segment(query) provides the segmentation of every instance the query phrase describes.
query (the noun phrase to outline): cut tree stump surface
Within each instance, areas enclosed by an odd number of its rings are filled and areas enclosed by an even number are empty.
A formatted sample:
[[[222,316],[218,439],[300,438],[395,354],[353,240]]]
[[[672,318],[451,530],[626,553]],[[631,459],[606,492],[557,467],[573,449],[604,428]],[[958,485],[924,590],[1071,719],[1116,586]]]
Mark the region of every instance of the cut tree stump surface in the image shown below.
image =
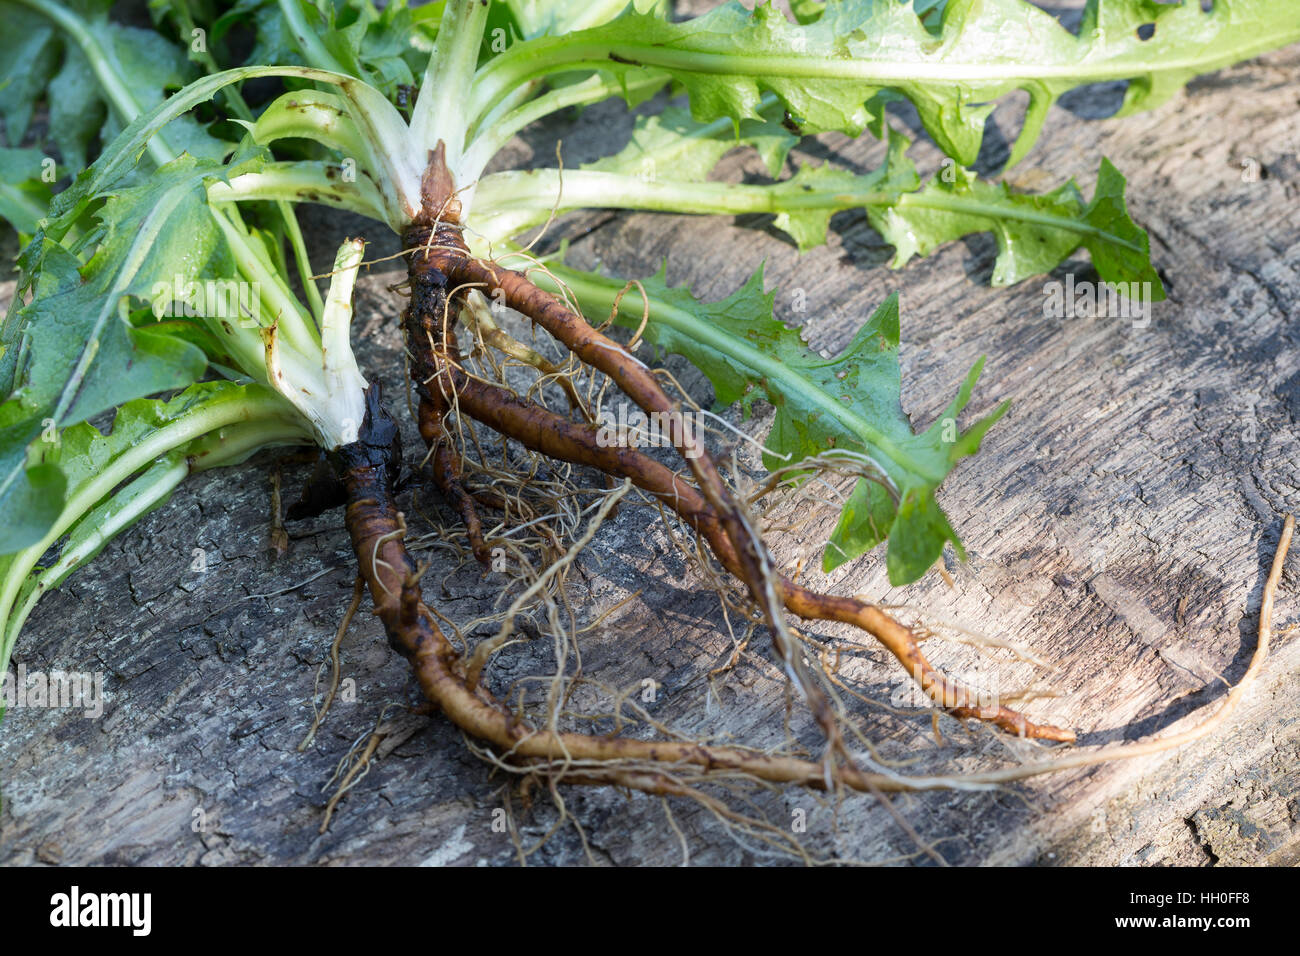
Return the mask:
[[[1026,704],[1031,718],[1077,727],[1086,746],[1184,730],[1206,718],[1243,673],[1254,649],[1260,595],[1285,513],[1300,511],[1300,50],[1294,47],[1199,80],[1156,112],[1110,121],[1122,85],[1093,86],[1063,98],[1032,153],[1008,175],[1013,185],[1042,191],[1074,176],[1089,195],[1103,155],[1128,177],[1131,215],[1145,228],[1169,294],[1143,329],[1126,320],[1044,318],[1045,281],[1096,280],[1086,256],[1010,289],[989,288],[995,247],[988,235],[953,244],[899,272],[860,212],[836,215],[828,244],[800,257],[764,217],[703,218],[593,213],[560,221],[546,239],[571,238],[571,261],[625,278],[648,275],[667,257],[669,279],[713,300],[733,291],[762,260],[780,319],[803,326],[814,347],[837,350],[887,294],[901,292],[904,407],[919,428],[936,418],[979,355],[988,361],[963,424],[1010,398],[1012,409],[940,491],[970,558],[907,588],[889,588],[878,552],[824,576],[813,571],[836,514],[830,506],[798,512],[802,525],[771,538],[779,562],[837,593],[861,593],[1026,645],[1057,669],[1049,678],[1059,696]],[[415,683],[364,604],[343,644],[344,676],[354,681],[355,702],[339,701],[307,753],[296,750],[312,718],[313,683],[353,589],[353,557],[338,513],[290,527],[290,552],[274,559],[267,546],[272,453],[247,465],[198,476],[37,607],[14,655],[29,670],[103,671],[107,709],[98,721],[67,710],[13,709],[0,728],[0,863],[195,864],[513,864],[517,852],[499,827],[506,780],[473,755],[447,720],[413,715]],[[954,864],[1294,864],[1300,861],[1300,554],[1291,556],[1278,593],[1273,651],[1233,720],[1209,738],[1171,753],[1030,780],[1002,791],[941,791],[895,798],[908,822]],[[615,687],[659,685],[652,713],[680,730],[764,745],[781,741],[787,694],[763,634],[710,697],[704,676],[733,650],[714,595],[690,574],[650,509],[622,508],[581,557],[573,595],[588,622],[639,588],[642,593],[583,638],[583,672]],[[684,852],[658,798],[578,788],[564,797],[587,842],[567,823],[528,858],[535,863],[676,864]],[[834,807],[799,789],[759,800],[778,825],[804,824],[803,844],[823,858],[927,862],[881,804],[859,795]],[[884,757],[918,759],[909,772],[959,772],[1023,758],[1029,745],[943,718],[939,744],[925,712],[857,708]],[[356,304],[359,361],[403,419],[399,262],[387,261],[361,279]],[[510,148],[513,162],[550,164],[560,138],[568,167],[620,146],[631,128],[627,111],[606,105],[532,130]],[[434,550],[425,598],[458,623],[490,610],[497,586]],[[704,809],[672,805],[694,863],[739,864],[767,859],[733,840]],[[322,836],[318,831],[335,766],[389,705],[390,733]],[[313,213],[314,262],[328,262],[343,236],[364,232],[372,259],[397,252],[396,239],[353,217]],[[874,650],[853,671],[855,686],[885,705],[909,687],[902,671]],[[825,135],[802,155],[867,170],[883,158],[880,143]],[[533,847],[557,820],[546,795],[511,810],[525,847]],[[416,531],[453,520],[434,493],[411,489],[402,498]],[[995,654],[976,673],[1004,688],[1028,685],[1040,671]],[[1018,121],[1014,104],[995,113],[982,164],[996,170]],[[502,688],[548,651],[523,649],[487,673]],[[978,660],[960,644],[933,644],[938,664],[969,675]],[[711,388],[680,358],[665,363],[702,403]],[[938,151],[921,137],[911,152],[926,173],[938,167]],[[759,168],[739,152],[718,173],[735,180]],[[284,463],[285,497],[296,495],[307,466]],[[742,427],[761,438],[771,418],[761,411]],[[407,423],[408,461],[419,445]]]

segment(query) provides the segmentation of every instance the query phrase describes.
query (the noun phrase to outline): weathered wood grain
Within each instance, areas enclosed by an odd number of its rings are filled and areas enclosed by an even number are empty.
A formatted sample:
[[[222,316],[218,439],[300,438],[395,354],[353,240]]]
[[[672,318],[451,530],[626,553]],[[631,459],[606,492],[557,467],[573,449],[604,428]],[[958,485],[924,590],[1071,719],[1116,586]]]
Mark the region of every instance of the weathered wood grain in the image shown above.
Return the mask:
[[[838,348],[885,295],[901,291],[904,406],[918,425],[931,421],[980,354],[989,358],[969,416],[1009,397],[1013,409],[940,494],[971,554],[949,587],[934,575],[906,589],[890,589],[876,554],[832,574],[828,588],[906,604],[1027,645],[1058,668],[1051,680],[1062,696],[1029,704],[1032,717],[1078,727],[1087,746],[1183,729],[1205,718],[1243,672],[1255,645],[1256,610],[1283,514],[1300,510],[1300,89],[1295,48],[1201,79],[1158,111],[1123,120],[1098,119],[1119,102],[1113,86],[1067,96],[1011,182],[1041,190],[1074,175],[1088,193],[1103,154],[1129,177],[1132,215],[1147,229],[1170,295],[1143,330],[1117,319],[1045,319],[1043,280],[990,290],[993,244],[986,236],[953,245],[896,273],[884,267],[891,252],[855,213],[836,216],[830,243],[801,257],[762,221],[592,214],[561,224],[575,262],[630,277],[651,273],[666,255],[671,279],[710,299],[729,293],[763,259],[781,318],[803,325],[815,346]],[[492,825],[504,781],[470,753],[446,721],[398,714],[377,762],[347,798],[327,835],[317,834],[327,779],[352,742],[371,730],[387,702],[413,703],[414,686],[368,613],[359,614],[343,650],[357,702],[338,704],[309,753],[294,749],[310,722],[313,680],[352,590],[351,554],[337,516],[291,528],[291,552],[273,560],[266,544],[271,459],[197,478],[37,609],[14,658],[32,669],[104,670],[108,710],[97,722],[64,711],[13,710],[0,731],[0,863],[511,863],[514,848]],[[1300,863],[1300,650],[1295,556],[1278,595],[1276,645],[1256,686],[1229,725],[1210,739],[1164,756],[1037,779],[1004,792],[939,792],[898,799],[898,809],[953,863]],[[780,741],[787,700],[763,638],[710,695],[702,675],[732,652],[715,597],[700,589],[649,511],[623,508],[583,556],[574,594],[592,617],[638,588],[644,593],[585,639],[584,672],[611,685],[662,684],[653,713],[687,732],[734,736],[758,745]],[[675,863],[683,852],[658,800],[606,790],[565,793],[597,864]],[[805,843],[819,855],[879,861],[916,857],[917,849],[879,804],[858,797],[832,808],[793,790],[758,800],[778,822],[806,813]],[[945,744],[936,744],[926,716],[865,709],[865,724],[886,758],[917,757],[917,771],[970,769],[1028,748],[944,721]],[[398,270],[390,261],[360,282],[361,366],[399,395]],[[550,162],[557,137],[570,164],[620,145],[630,125],[622,109],[601,108],[530,131],[512,148],[515,161]],[[485,612],[496,594],[477,572],[443,560],[428,577],[426,595],[457,622]],[[755,859],[701,810],[673,805],[695,862],[738,863]],[[772,542],[782,562],[814,561],[836,517],[827,507]],[[315,259],[324,261],[342,236],[365,229],[374,257],[396,252],[395,240],[356,220],[320,215],[314,223]],[[868,169],[881,158],[879,144],[827,136],[805,154]],[[850,674],[877,701],[906,686],[899,671],[874,652]],[[587,858],[575,828],[564,826],[529,860],[576,864]],[[1000,656],[979,673],[1004,689],[1028,683],[1035,671]],[[530,846],[557,818],[543,798],[527,813],[512,807]],[[970,649],[944,644],[933,655],[958,673],[976,664]],[[666,363],[702,401],[710,389],[682,360]],[[488,675],[502,687],[528,669],[528,651]],[[408,509],[451,520],[435,497],[415,491]],[[1049,278],[1095,278],[1082,258]],[[726,160],[720,175],[739,179],[749,167],[743,155]],[[927,169],[939,158],[924,140],[912,152]],[[287,490],[303,478],[303,465],[285,465]],[[806,293],[808,312],[793,312],[796,288]],[[203,549],[208,570],[191,571],[195,549]],[[744,426],[761,436],[763,416]]]

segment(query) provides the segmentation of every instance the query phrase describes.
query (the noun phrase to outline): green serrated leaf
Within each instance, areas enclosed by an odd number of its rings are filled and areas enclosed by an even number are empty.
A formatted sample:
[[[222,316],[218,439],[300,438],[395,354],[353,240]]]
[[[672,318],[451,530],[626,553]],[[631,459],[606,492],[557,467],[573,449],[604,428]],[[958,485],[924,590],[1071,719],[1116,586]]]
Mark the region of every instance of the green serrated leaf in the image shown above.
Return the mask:
[[[201,351],[184,342],[132,328],[122,312],[129,297],[150,298],[158,284],[171,288],[178,277],[185,282],[199,275],[220,246],[220,235],[206,207],[206,182],[224,176],[223,166],[184,156],[158,170],[146,184],[112,190],[98,216],[103,226],[96,251],[85,266],[59,244],[44,239],[27,264],[30,271],[39,274],[33,301],[20,312],[30,345],[30,358],[20,389],[21,400],[54,418],[61,428],[128,399],[189,384],[207,367]]]
[[[1164,299],[1163,285],[1149,258],[1148,236],[1129,218],[1124,199],[1124,179],[1108,161],[1103,160],[1093,201],[1086,203],[1072,180],[1045,195],[1017,192],[1002,183],[988,182],[950,162],[923,188],[907,153],[908,139],[890,129],[888,157],[881,167],[862,175],[828,165],[800,167],[792,178],[769,184],[699,182],[616,173],[590,166],[562,176],[554,169],[492,173],[480,182],[473,220],[475,234],[494,240],[507,238],[550,217],[556,211],[600,206],[704,214],[774,213],[773,225],[792,236],[801,252],[825,242],[831,218],[839,210],[864,208],[871,225],[897,249],[892,265],[900,268],[914,255],[926,255],[942,245],[974,233],[993,232],[999,249],[991,282],[1006,286],[1053,270],[1078,249],[1087,248],[1103,281],[1138,288],[1144,302]]]
[[[991,283],[996,286],[1012,285],[1030,277],[1050,272],[1079,248],[1087,248],[1102,280],[1114,283],[1147,283],[1149,302],[1165,299],[1162,282],[1149,260],[1149,237],[1129,217],[1124,198],[1125,180],[1108,160],[1103,159],[1093,200],[1086,204],[1073,180],[1044,195],[1016,192],[1003,183],[991,183],[960,167],[948,166],[919,191],[899,197],[893,204],[866,207],[870,224],[897,250],[892,265],[900,268],[914,255],[924,256],[946,243],[974,233],[991,232],[999,248]]]
[[[688,91],[696,120],[755,118],[764,91],[774,92],[806,133],[834,130],[857,136],[873,117],[866,103],[884,90],[909,98],[934,141],[964,166],[974,163],[994,100],[1018,89],[1028,92],[1031,101],[1009,162],[1015,164],[1035,141],[1051,104],[1064,92],[1089,83],[1129,80],[1124,113],[1158,106],[1193,77],[1300,40],[1300,6],[1290,0],[1217,0],[1208,12],[1197,3],[1168,4],[1147,0],[1089,0],[1078,37],[1066,30],[1055,16],[1024,0],[949,0],[936,23],[936,5],[912,5],[891,0],[829,0],[820,14],[801,3],[798,24],[767,3],[750,11],[734,0],[704,15],[674,23],[632,10],[604,25],[558,38],[543,38],[505,53],[486,68],[474,101],[474,116],[481,116],[518,85],[548,74],[585,68],[613,72],[658,70],[669,74]]]
[[[110,190],[99,215],[101,227],[87,265],[61,245],[42,235],[25,252],[26,284],[34,292],[30,303],[16,311],[25,362],[16,372],[14,393],[2,407],[10,427],[0,438],[0,509],[7,508],[26,494],[32,478],[26,468],[28,447],[39,432],[74,424],[134,398],[187,386],[201,375],[208,364],[203,350],[184,338],[146,327],[136,327],[127,316],[132,299],[152,299],[159,284],[169,288],[198,276],[219,248],[220,236],[206,205],[206,182],[224,176],[226,169],[214,163],[185,156],[160,168],[146,184]]]
[[[884,496],[864,477],[852,495],[823,559],[828,571],[888,538],[887,564],[891,582],[902,585],[922,576],[950,541],[961,552],[959,540],[934,499],[934,492],[959,459],[977,452],[982,435],[1007,410],[1004,404],[963,432],[956,424],[983,365],[977,363],[940,419],[924,432],[916,433],[901,408],[901,375],[898,362],[899,318],[896,295],[881,305],[839,355],[827,359],[811,351],[798,333],[773,316],[774,293],[764,292],[761,269],[733,294],[717,302],[699,302],[686,289],[669,287],[665,269],[642,281],[650,314],[643,337],[667,351],[684,355],[707,375],[722,406],[739,401],[747,412],[755,400],[764,399],[775,407],[775,419],[766,444],[765,463],[768,468],[795,463],[832,449],[859,454],[877,470]],[[561,267],[550,267],[588,310],[606,315],[623,284]],[[629,328],[641,326],[644,305],[636,293],[624,297],[615,321]]]

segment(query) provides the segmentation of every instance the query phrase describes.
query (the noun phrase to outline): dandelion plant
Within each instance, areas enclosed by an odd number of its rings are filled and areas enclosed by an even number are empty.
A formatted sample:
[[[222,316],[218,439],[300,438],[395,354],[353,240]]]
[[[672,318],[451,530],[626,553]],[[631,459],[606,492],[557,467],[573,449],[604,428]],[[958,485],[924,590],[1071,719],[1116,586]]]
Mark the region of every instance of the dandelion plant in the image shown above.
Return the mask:
[[[793,480],[807,480],[833,459],[854,479],[822,557],[825,570],[878,550],[894,585],[921,578],[950,544],[960,557],[963,516],[944,513],[939,488],[958,462],[975,454],[1006,405],[961,430],[954,425],[978,385],[977,362],[935,424],[918,431],[901,409],[899,300],[882,302],[839,355],[821,356],[776,317],[759,263],[749,281],[719,301],[703,302],[665,276],[608,276],[530,254],[520,237],[570,211],[603,207],[701,215],[767,214],[800,252],[824,243],[834,213],[857,209],[895,252],[895,268],[971,233],[992,233],[998,248],[992,284],[1018,284],[1086,249],[1103,283],[1155,301],[1164,295],[1143,230],[1128,216],[1122,172],[1103,160],[1091,197],[1069,181],[1046,193],[1023,193],[972,171],[996,99],[1023,90],[1029,105],[1007,162],[1024,161],[1062,93],[1093,82],[1128,80],[1123,115],[1159,106],[1193,77],[1300,39],[1300,13],[1289,0],[1217,0],[1215,4],[1090,0],[1076,33],[1027,0],[798,0],[792,18],[766,2],[749,11],[733,0],[695,18],[676,20],[659,1],[454,0],[422,6],[354,0],[153,0],[153,29],[115,23],[105,0],[0,0],[7,22],[0,57],[11,68],[0,102],[9,147],[0,156],[0,213],[23,240],[16,293],[3,326],[0,376],[0,666],[6,666],[33,605],[200,469],[236,464],[268,446],[314,446],[320,461],[290,519],[342,509],[361,575],[391,643],[408,658],[426,701],[500,757],[525,771],[572,762],[571,780],[674,794],[682,788],[666,765],[818,787],[893,790],[933,785],[882,768],[864,769],[786,618],[845,622],[881,642],[939,708],[1025,736],[1071,742],[1074,733],[980,701],[928,663],[915,632],[874,603],[813,591],[778,568],[726,462],[692,425],[687,402],[623,339],[597,328],[608,318],[661,351],[682,355],[709,379],[718,405],[769,403],[776,411],[763,462]],[[445,635],[427,601],[396,498],[404,472],[437,488],[485,568],[495,560],[481,514],[493,498],[466,475],[463,424],[479,424],[548,460],[588,468],[674,513],[736,581],[825,739],[820,760],[674,740],[592,735],[522,718],[482,678],[504,637],[465,652]],[[359,367],[352,348],[353,286],[366,258],[366,235],[345,240],[332,264],[311,263],[297,212],[304,203],[351,211],[399,238],[406,266],[401,332],[423,454],[407,455],[387,400]],[[555,365],[496,324],[505,306],[548,335],[584,374],[597,375],[663,424],[680,468],[640,449],[602,440],[600,424],[570,382],[565,412],[540,397],[558,382]],[[628,144],[579,167],[501,168],[499,154],[519,132],[555,113],[614,99],[640,111]],[[882,140],[882,164],[867,172],[794,160],[793,147],[827,131]],[[947,161],[924,179],[891,110],[907,102]],[[524,391],[473,371],[464,346],[532,367],[542,384]],[[724,183],[709,178],[722,156],[739,147],[761,158],[767,181]]]

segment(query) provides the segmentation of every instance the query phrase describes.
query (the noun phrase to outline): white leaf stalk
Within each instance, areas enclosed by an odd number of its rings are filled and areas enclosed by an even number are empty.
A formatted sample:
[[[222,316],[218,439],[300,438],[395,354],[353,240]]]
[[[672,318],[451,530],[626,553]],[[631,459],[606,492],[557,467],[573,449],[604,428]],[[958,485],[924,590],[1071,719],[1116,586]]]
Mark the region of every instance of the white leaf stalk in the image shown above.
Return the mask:
[[[454,175],[458,172],[469,124],[466,106],[469,100],[487,19],[489,5],[481,0],[447,0],[432,53],[429,59],[411,123],[411,137],[422,159],[442,141],[447,165]]]
[[[355,441],[365,412],[364,395],[367,384],[359,370],[350,343],[350,329],[353,313],[351,301],[357,275],[363,257],[365,242],[359,238],[345,240],[338,251],[321,321],[321,342],[319,351],[301,349],[278,334],[278,325],[263,330],[267,379],[272,388],[282,395],[309,421],[321,447],[332,450]]]
[[[422,207],[420,185],[425,166],[425,154],[415,154],[410,147],[411,131],[396,108],[376,89],[361,81],[349,77],[338,84],[349,105],[349,112],[368,152],[357,161],[378,175],[377,185],[385,200],[389,224],[400,223],[403,227],[419,213]]]

